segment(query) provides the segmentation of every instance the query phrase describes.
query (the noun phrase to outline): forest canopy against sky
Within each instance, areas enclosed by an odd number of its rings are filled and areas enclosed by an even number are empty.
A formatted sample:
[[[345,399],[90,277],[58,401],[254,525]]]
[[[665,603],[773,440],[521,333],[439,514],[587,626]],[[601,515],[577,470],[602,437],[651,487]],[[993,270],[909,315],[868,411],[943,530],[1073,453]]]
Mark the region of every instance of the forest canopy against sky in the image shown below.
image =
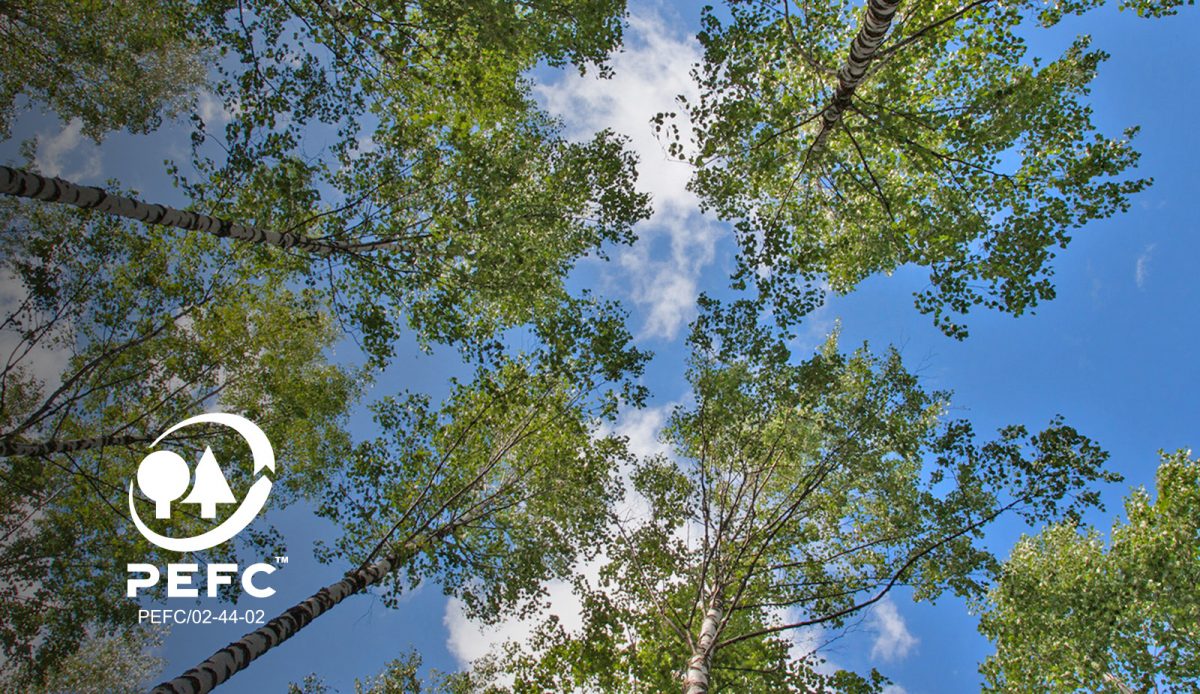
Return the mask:
[[[0,614],[3,688],[191,691],[292,690],[447,691],[1190,691],[1200,686],[1198,608],[1186,587],[1199,577],[1196,435],[1192,216],[1198,142],[1187,125],[1199,86],[1185,64],[1195,11],[1172,0],[805,3],[629,4],[613,0],[372,2],[313,0],[104,0],[3,3],[0,189]],[[133,527],[128,507],[155,508],[130,482],[153,442],[174,423],[211,410],[240,414],[263,428],[280,463],[267,512],[233,541],[186,555],[153,546]],[[275,596],[254,599],[232,582],[215,598],[125,597],[128,562],[252,563],[273,560]],[[164,441],[190,464],[215,456],[236,499],[254,483],[239,439],[214,426]],[[177,625],[163,633],[139,624],[139,608],[263,609],[266,624]],[[223,521],[186,503],[158,531],[193,536]]]

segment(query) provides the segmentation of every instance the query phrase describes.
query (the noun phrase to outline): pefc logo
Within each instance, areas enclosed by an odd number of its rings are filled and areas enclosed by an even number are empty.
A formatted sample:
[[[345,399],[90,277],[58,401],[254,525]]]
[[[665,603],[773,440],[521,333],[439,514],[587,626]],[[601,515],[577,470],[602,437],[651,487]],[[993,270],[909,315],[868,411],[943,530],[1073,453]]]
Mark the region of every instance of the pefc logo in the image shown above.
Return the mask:
[[[264,476],[254,482],[240,506],[219,526],[194,537],[176,538],[164,536],[153,531],[140,519],[135,506],[134,480],[129,485],[129,507],[133,523],[146,539],[164,549],[180,552],[193,552],[205,550],[227,541],[247,526],[264,507],[271,488],[271,480]],[[136,484],[155,504],[155,517],[159,519],[171,518],[171,501],[178,499],[187,489],[192,476],[184,459],[174,452],[163,450],[150,453],[140,463],[136,476]],[[254,474],[265,468],[275,472],[274,452],[267,437],[256,425],[243,417],[226,413],[207,413],[190,418],[173,426],[157,438],[150,446],[157,445],[163,438],[185,427],[202,423],[214,423],[232,428],[248,443],[252,456]],[[181,502],[199,504],[202,518],[216,518],[216,504],[234,503],[235,499],[211,450],[207,447],[197,466],[192,492]]]
[[[217,504],[233,504],[236,500],[211,449],[207,446],[196,467],[194,484],[187,461],[174,452],[164,450],[151,452],[140,462],[136,475],[136,485],[155,505],[155,518],[161,519],[171,518],[171,506],[191,485],[191,493],[180,502],[199,505],[201,518],[215,519]],[[247,526],[264,507],[272,485],[270,479],[264,476],[255,481],[236,510],[218,526],[199,535],[180,538],[164,536],[153,531],[140,519],[135,504],[133,479],[129,486],[129,510],[134,524],[144,537],[159,547],[176,552],[200,552],[227,541]],[[245,440],[251,452],[254,474],[263,469],[275,471],[274,453],[267,436],[254,424],[241,416],[225,413],[207,413],[190,418],[171,427],[152,443],[151,448],[174,432],[194,424],[213,423],[231,428]],[[167,564],[167,597],[197,597],[198,591],[191,583],[191,576],[200,568],[195,564]],[[130,578],[127,582],[127,596],[136,597],[139,589],[156,585],[162,575],[157,566],[149,564],[128,564],[128,572],[146,574],[143,578]],[[274,573],[276,567],[260,562],[249,567],[242,575],[242,584],[245,591],[254,597],[270,597],[275,589],[258,587],[253,582],[254,575]],[[238,567],[234,564],[208,564],[208,597],[215,597],[217,588],[230,582]]]

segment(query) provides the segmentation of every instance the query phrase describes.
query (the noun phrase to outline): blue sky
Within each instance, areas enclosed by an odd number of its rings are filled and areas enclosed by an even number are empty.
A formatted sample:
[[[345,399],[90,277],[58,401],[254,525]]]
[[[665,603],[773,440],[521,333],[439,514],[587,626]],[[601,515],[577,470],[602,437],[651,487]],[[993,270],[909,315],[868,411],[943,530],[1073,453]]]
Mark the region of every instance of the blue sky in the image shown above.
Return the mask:
[[[1199,365],[1193,351],[1200,335],[1196,320],[1200,294],[1193,265],[1200,252],[1192,204],[1200,188],[1200,137],[1191,122],[1200,100],[1200,75],[1189,66],[1200,18],[1191,7],[1165,20],[1143,20],[1109,6],[1046,31],[1030,31],[1033,52],[1051,56],[1078,33],[1091,33],[1096,46],[1110,52],[1090,96],[1099,130],[1112,135],[1135,123],[1143,128],[1135,143],[1143,155],[1138,173],[1156,179],[1128,213],[1081,228],[1055,263],[1058,298],[1021,319],[985,312],[970,316],[971,337],[963,343],[946,338],[912,307],[912,292],[925,286],[925,274],[911,268],[865,281],[853,295],[834,298],[807,321],[795,348],[809,350],[838,322],[844,348],[868,340],[876,350],[894,343],[930,389],[954,390],[954,415],[969,417],[983,433],[1008,422],[1040,427],[1057,413],[1112,453],[1111,467],[1125,475],[1127,482],[1103,489],[1108,511],[1086,519],[1107,529],[1130,486],[1152,486],[1158,450],[1200,446]],[[654,394],[648,410],[625,414],[620,427],[641,451],[655,450],[655,431],[673,403],[685,398],[682,339],[698,290],[723,287],[732,248],[727,227],[700,215],[685,186],[688,171],[665,158],[647,123],[654,112],[671,109],[673,95],[691,88],[686,73],[699,51],[691,35],[697,25],[698,7],[634,2],[625,51],[613,58],[615,77],[608,82],[562,73],[538,73],[538,95],[547,108],[562,115],[569,131],[582,135],[607,126],[629,135],[642,157],[641,187],[655,195],[656,217],[639,227],[639,244],[616,252],[610,263],[584,262],[571,281],[625,301],[641,344],[657,353],[645,379]],[[417,648],[431,667],[455,670],[503,636],[520,637],[521,624],[484,628],[468,623],[435,585],[426,585],[390,610],[372,596],[355,596],[224,686],[226,692],[279,691],[308,672],[318,672],[329,684],[351,692],[354,677],[371,675],[404,649]],[[875,665],[910,694],[977,690],[976,665],[990,650],[964,605],[953,598],[916,606],[901,592],[867,615],[851,633],[822,650],[837,665],[863,670]],[[160,162],[186,153],[183,130],[171,130],[146,138],[116,135],[96,149],[71,125],[26,118],[17,135],[39,137],[38,162],[44,171],[93,185],[113,176],[156,200],[176,200]],[[289,542],[289,563],[274,579],[279,594],[251,605],[273,615],[340,577],[344,567],[319,565],[312,559],[311,544],[334,530],[299,505],[271,515]],[[242,634],[244,626],[179,626],[166,642],[167,675],[173,676]],[[439,390],[456,366],[448,357],[420,357],[412,349],[380,379],[380,390]],[[1003,556],[1026,527],[1003,521],[989,529],[989,544]],[[574,605],[568,590],[557,584],[551,587],[552,608],[569,621]],[[832,634],[799,634],[800,647],[820,644]],[[365,434],[370,422],[359,417],[354,428]],[[11,142],[4,158],[16,161]]]

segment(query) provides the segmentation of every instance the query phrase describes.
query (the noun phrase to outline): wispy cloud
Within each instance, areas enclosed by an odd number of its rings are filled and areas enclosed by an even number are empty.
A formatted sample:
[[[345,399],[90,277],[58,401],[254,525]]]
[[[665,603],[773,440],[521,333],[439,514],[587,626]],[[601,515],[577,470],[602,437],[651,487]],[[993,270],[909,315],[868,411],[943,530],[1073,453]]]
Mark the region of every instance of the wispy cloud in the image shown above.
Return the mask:
[[[34,162],[39,171],[49,176],[61,176],[67,178],[89,178],[99,176],[101,169],[100,149],[91,140],[86,141],[82,134],[82,122],[78,117],[68,123],[56,134],[41,132],[37,134],[37,148]],[[68,160],[75,160],[79,164],[74,168],[67,170]]]
[[[227,110],[223,101],[211,92],[206,90],[200,92],[197,97],[196,106],[197,113],[205,123],[206,128],[210,131],[215,131],[231,121],[233,114]]]
[[[1140,291],[1144,288],[1149,275],[1150,265],[1157,244],[1149,244],[1144,249],[1137,259],[1135,266],[1135,282]]]
[[[451,598],[442,619],[449,632],[447,647],[462,667],[510,642],[526,644],[539,626],[551,615],[557,616],[560,626],[568,633],[576,632],[583,626],[583,607],[581,598],[569,581],[553,580],[544,584],[546,607],[529,619],[509,618],[496,624],[486,625],[468,618],[461,601]],[[640,457],[669,454],[670,448],[659,437],[675,402],[624,413],[613,428],[600,430],[599,435],[616,434],[627,438],[629,451]],[[649,516],[650,510],[647,500],[632,491],[629,477],[630,469],[617,470],[628,496],[617,505],[617,514],[628,522],[636,524]],[[574,574],[583,579],[591,590],[600,589],[600,570],[610,560],[602,553],[592,559],[577,563]]]
[[[834,674],[842,668],[830,659],[825,651],[831,640],[826,629],[817,625],[793,630],[790,635],[789,657],[796,662],[811,658],[815,659],[815,670],[819,673],[830,676]],[[792,622],[798,621],[803,614],[797,609],[788,609],[780,619]]]
[[[639,229],[640,242],[619,253],[613,280],[643,312],[642,337],[673,339],[694,315],[700,273],[714,260],[719,228],[697,212],[698,200],[687,188],[691,173],[690,167],[668,157],[649,120],[657,113],[677,111],[676,95],[696,93],[689,75],[692,65],[700,59],[700,47],[693,37],[682,35],[656,16],[634,15],[627,30],[625,49],[611,58],[614,77],[605,81],[594,75],[568,75],[552,83],[539,86],[538,91],[548,109],[562,117],[572,135],[583,136],[605,127],[629,137],[631,148],[639,155],[639,187],[652,195],[656,215]]]
[[[583,616],[582,602],[568,581],[554,580],[546,583],[545,609],[539,611],[536,617],[529,619],[507,619],[495,624],[487,625],[469,618],[461,601],[454,597],[449,600],[442,620],[449,632],[447,647],[462,668],[469,668],[472,662],[494,651],[507,642],[528,643],[539,624],[552,615],[558,618],[560,624],[569,634],[582,628]],[[598,584],[600,568],[606,560],[598,558],[577,567],[579,572],[592,584]]]
[[[918,645],[918,640],[908,629],[906,623],[894,603],[889,598],[884,598],[873,608],[871,627],[878,633],[871,651],[872,658],[880,658],[887,662],[892,662],[906,657]]]

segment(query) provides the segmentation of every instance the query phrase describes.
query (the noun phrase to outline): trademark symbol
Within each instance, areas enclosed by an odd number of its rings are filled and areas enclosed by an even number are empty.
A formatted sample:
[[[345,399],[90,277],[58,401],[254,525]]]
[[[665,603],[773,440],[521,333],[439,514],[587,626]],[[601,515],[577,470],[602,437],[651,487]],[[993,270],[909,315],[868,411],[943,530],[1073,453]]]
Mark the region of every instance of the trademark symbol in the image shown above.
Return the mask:
[[[277,564],[287,564],[289,559],[288,560],[288,556],[275,556],[274,559]]]

